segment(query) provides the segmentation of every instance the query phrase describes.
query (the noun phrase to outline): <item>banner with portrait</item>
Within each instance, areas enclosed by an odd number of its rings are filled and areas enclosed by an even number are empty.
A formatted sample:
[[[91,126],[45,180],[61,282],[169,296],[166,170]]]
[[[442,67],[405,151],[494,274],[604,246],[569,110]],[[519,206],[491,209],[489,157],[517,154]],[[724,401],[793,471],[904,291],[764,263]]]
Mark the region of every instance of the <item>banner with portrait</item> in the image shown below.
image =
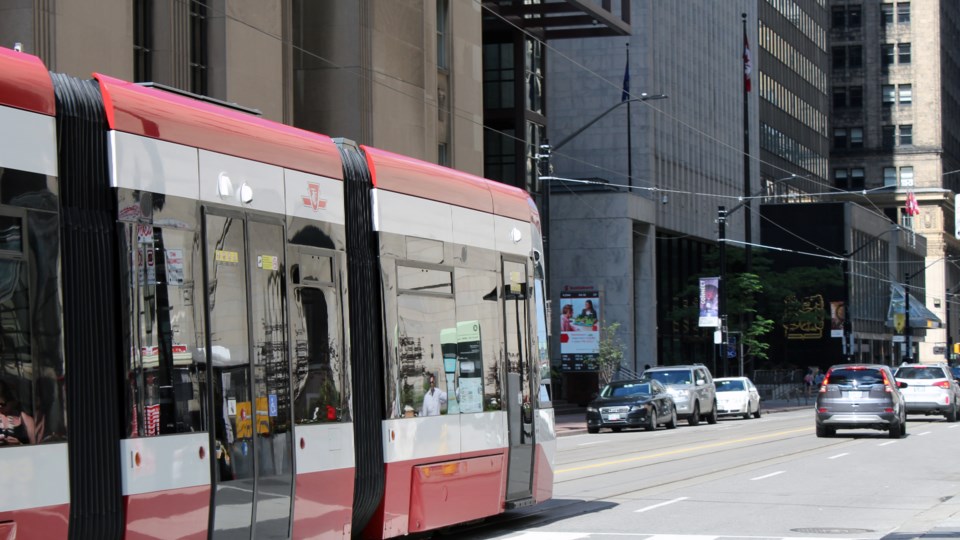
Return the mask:
[[[561,325],[560,341],[561,367],[562,371],[597,371],[597,361],[600,349],[600,311],[601,305],[599,291],[562,291],[560,297],[561,315],[560,319]]]
[[[719,277],[708,277],[699,279],[699,327],[720,327],[719,304]]]

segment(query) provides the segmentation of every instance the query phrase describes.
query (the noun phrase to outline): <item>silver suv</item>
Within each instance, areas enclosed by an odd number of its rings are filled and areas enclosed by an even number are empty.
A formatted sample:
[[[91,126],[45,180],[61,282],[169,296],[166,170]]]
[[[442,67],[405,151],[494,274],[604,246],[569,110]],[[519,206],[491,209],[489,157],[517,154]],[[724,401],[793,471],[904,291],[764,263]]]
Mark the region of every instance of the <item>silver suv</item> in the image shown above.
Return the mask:
[[[903,364],[897,367],[894,374],[898,381],[907,381],[910,388],[905,388],[902,393],[906,403],[907,412],[911,414],[942,415],[950,422],[956,422],[960,405],[960,387],[954,378],[950,368],[945,364],[915,364]]]
[[[816,413],[815,424],[817,437],[833,437],[838,429],[871,429],[887,431],[890,438],[902,438],[906,433],[906,407],[900,388],[907,388],[908,384],[897,380],[888,366],[873,364],[842,364],[831,367],[827,372],[816,399]]]
[[[697,426],[703,416],[711,424],[717,424],[717,411],[716,388],[710,371],[702,364],[663,366],[649,368],[643,372],[643,377],[657,380],[667,387],[667,393],[672,396],[676,407],[678,417],[687,421],[690,426]]]

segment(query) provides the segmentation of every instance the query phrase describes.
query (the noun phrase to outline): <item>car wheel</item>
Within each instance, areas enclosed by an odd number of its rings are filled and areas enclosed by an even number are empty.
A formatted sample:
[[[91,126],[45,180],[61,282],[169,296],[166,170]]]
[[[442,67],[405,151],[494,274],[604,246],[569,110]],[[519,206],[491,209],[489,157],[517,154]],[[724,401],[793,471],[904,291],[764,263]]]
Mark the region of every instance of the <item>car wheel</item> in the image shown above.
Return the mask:
[[[595,434],[599,433],[599,428],[597,427],[588,427],[587,430],[589,434]]]
[[[691,426],[697,426],[700,421],[700,414],[699,403],[695,403],[694,408],[692,413],[688,419],[688,424]]]
[[[898,419],[897,423],[890,426],[889,432],[888,434],[889,438],[896,439],[902,438],[905,434],[905,428],[904,430],[905,423],[902,419]]]
[[[671,416],[670,420],[666,424],[666,429],[675,429],[677,426],[677,415],[675,407],[671,407]]]
[[[816,436],[822,438],[826,438],[833,437],[835,433],[835,430],[819,424],[816,424]]]
[[[710,414],[707,418],[709,424],[717,424],[718,420],[717,404],[714,400],[712,410]]]
[[[657,409],[653,408],[650,413],[648,425],[644,426],[646,431],[655,431],[658,423],[658,414]]]
[[[743,414],[743,419],[746,420],[750,419],[751,417],[751,413],[749,410],[749,402],[747,411]]]
[[[758,402],[757,409],[754,413],[754,418],[755,418],[759,419],[761,416],[761,408],[759,403]]]
[[[957,422],[957,405],[958,404],[954,403],[949,412],[945,415],[947,422]]]

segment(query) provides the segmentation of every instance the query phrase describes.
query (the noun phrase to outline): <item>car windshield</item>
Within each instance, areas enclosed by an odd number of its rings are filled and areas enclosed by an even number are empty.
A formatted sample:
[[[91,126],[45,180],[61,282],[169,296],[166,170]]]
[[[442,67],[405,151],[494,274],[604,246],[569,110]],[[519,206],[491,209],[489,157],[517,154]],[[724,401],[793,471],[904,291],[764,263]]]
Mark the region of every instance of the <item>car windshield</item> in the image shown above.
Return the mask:
[[[729,381],[715,381],[716,387],[717,392],[734,391],[741,391],[745,390],[743,381],[737,380],[731,380]]]
[[[934,379],[942,379],[946,378],[945,374],[942,368],[937,367],[917,366],[904,366],[897,369],[895,373],[896,378],[901,379],[925,380]]]
[[[647,383],[628,383],[627,384],[607,385],[604,389],[601,394],[602,397],[623,397],[640,394],[651,394],[651,385]]]
[[[648,371],[644,374],[666,385],[688,384],[692,383],[690,370],[662,370],[658,371]]]
[[[870,386],[878,384],[883,384],[883,376],[880,370],[874,369],[852,368],[841,368],[830,371],[828,378],[828,384],[833,385],[852,387],[857,387]]]

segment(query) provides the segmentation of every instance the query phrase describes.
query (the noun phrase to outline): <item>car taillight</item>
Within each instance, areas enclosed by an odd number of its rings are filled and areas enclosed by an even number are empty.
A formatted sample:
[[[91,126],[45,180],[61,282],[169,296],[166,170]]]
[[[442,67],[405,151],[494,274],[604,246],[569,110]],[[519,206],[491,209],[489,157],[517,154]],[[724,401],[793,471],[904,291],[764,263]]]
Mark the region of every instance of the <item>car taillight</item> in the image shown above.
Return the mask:
[[[939,381],[935,383],[932,385],[940,388],[949,389],[950,385],[949,381]]]
[[[826,388],[829,383],[829,380],[831,372],[828,372],[825,376],[821,384],[819,391],[821,393],[826,393]]]
[[[886,372],[882,371],[881,372],[882,376],[884,385],[884,388],[885,392],[890,393],[892,392],[891,384],[886,374]],[[886,411],[889,412],[891,411]]]

